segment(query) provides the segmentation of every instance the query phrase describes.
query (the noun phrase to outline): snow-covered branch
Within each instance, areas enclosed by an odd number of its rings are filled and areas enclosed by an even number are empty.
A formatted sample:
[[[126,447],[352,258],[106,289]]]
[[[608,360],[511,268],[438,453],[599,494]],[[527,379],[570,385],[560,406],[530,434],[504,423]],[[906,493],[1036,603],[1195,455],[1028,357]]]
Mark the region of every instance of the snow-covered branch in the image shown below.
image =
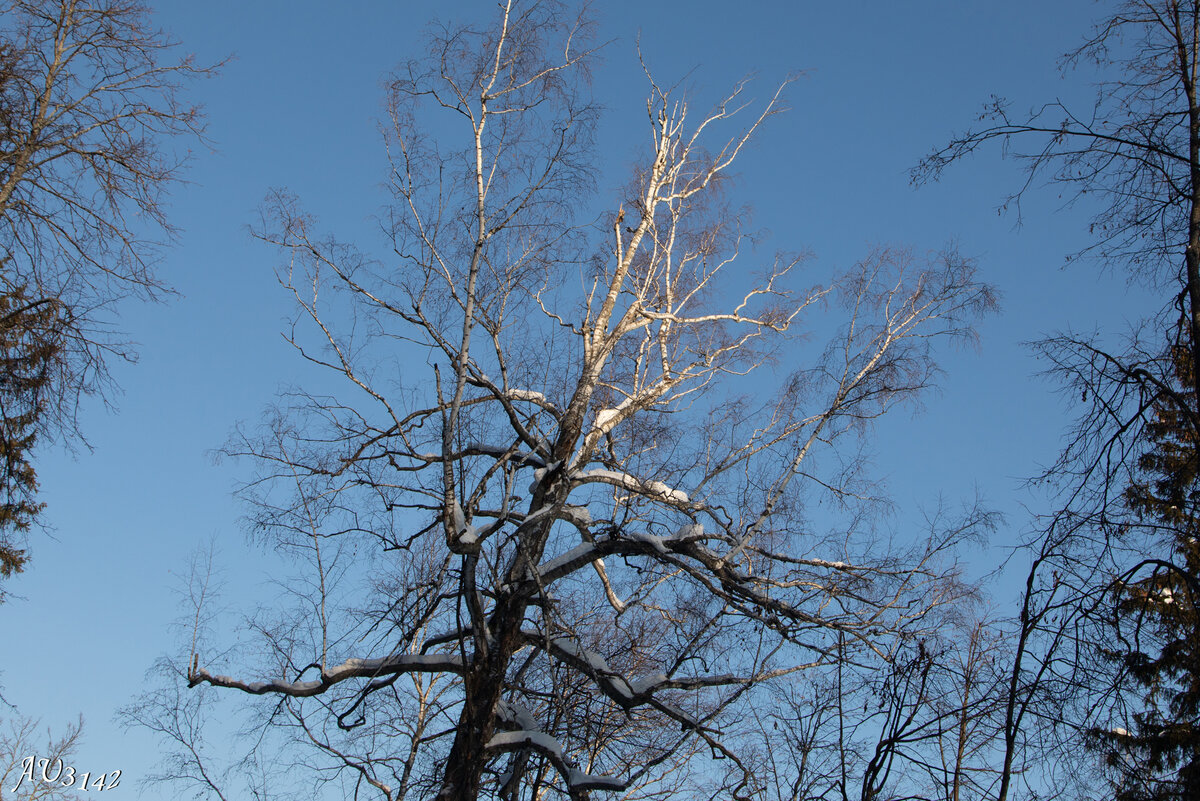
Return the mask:
[[[325,669],[318,680],[302,681],[290,681],[278,680],[247,682],[224,675],[214,675],[204,668],[198,666],[198,658],[188,673],[188,686],[195,686],[202,683],[239,690],[256,695],[271,693],[297,697],[305,697],[319,695],[340,682],[354,678],[376,679],[385,676],[415,672],[430,673],[461,673],[465,667],[462,658],[456,654],[399,654],[388,657],[360,659],[348,659],[339,665]]]

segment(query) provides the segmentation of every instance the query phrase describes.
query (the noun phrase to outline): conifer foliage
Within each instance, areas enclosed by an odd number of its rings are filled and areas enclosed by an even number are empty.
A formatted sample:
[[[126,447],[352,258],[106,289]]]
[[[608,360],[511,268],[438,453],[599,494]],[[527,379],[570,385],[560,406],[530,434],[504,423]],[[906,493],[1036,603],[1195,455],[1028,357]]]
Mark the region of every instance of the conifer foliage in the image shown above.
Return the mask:
[[[1197,591],[1200,587],[1200,458],[1200,437],[1185,412],[1176,403],[1157,402],[1153,417],[1146,425],[1146,437],[1152,447],[1137,460],[1141,476],[1125,491],[1125,500],[1140,522],[1152,532],[1159,548],[1115,583],[1117,644],[1107,653],[1127,675],[1126,687],[1139,696],[1132,714],[1133,731],[1119,727],[1092,731],[1093,743],[1105,752],[1107,764],[1117,773],[1116,798],[1120,801],[1162,801],[1200,797],[1200,616],[1197,612]],[[1172,353],[1179,385],[1192,386],[1190,353],[1177,347]]]
[[[10,532],[0,536],[0,577],[21,571],[28,558],[25,549],[18,547],[14,534],[27,531],[42,506],[36,499],[37,482],[31,456],[45,404],[45,393],[62,350],[59,335],[59,304],[45,299],[30,300],[23,288],[16,288],[0,296],[0,532]]]

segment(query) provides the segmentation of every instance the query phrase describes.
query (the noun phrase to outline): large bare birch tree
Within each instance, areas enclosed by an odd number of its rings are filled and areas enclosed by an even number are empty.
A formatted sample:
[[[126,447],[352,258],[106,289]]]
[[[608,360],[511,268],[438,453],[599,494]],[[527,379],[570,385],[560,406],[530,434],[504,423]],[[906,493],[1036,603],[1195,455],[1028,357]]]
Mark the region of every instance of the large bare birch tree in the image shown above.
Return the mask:
[[[293,198],[276,196],[260,235],[285,253],[280,278],[300,310],[290,336],[300,355],[332,372],[342,389],[293,395],[260,436],[247,436],[231,449],[254,456],[263,469],[250,489],[257,529],[311,567],[310,580],[287,586],[297,601],[274,618],[257,618],[257,659],[235,664],[194,645],[186,670],[188,684],[264,696],[264,725],[286,728],[318,752],[305,763],[365,798],[584,798],[598,790],[642,797],[752,797],[760,782],[744,752],[743,702],[770,681],[872,652],[885,657],[922,631],[928,611],[961,595],[948,550],[981,522],[977,515],[900,538],[879,531],[856,455],[873,420],[926,388],[935,373],[934,342],[972,337],[972,321],[994,303],[969,262],[950,252],[924,258],[882,248],[825,284],[806,276],[803,260],[753,249],[727,196],[729,171],[755,131],[781,110],[779,91],[756,100],[742,83],[706,112],[649,78],[642,160],[606,211],[593,211],[595,108],[584,90],[592,55],[587,24],[554,2],[510,2],[489,27],[436,28],[425,56],[401,68],[389,85],[392,256],[380,261],[316,232]]]

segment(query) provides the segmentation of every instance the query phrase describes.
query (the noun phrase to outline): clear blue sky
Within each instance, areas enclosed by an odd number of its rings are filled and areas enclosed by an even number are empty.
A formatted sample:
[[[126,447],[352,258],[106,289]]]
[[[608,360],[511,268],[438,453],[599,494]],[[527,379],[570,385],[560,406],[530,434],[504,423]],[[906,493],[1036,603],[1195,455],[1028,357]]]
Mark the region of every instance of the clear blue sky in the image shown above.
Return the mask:
[[[80,771],[124,770],[124,784],[104,798],[130,798],[156,757],[152,737],[116,728],[112,714],[140,691],[147,667],[176,643],[169,624],[183,611],[175,594],[190,551],[215,537],[230,601],[270,596],[271,555],[247,544],[231,489],[249,466],[210,458],[239,420],[253,425],[282,385],[306,378],[300,363],[279,335],[290,306],[272,274],[277,255],[245,231],[270,187],[287,187],[339,238],[374,242],[368,217],[382,205],[381,79],[411,54],[433,15],[489,15],[495,3],[395,2],[211,1],[161,3],[156,19],[203,62],[235,56],[219,76],[194,88],[207,110],[215,152],[196,152],[187,185],[175,189],[170,215],[184,233],[162,263],[161,276],[181,294],[161,306],[124,308],[121,325],[142,345],[140,364],[115,371],[124,390],[115,413],[89,403],[82,426],[95,450],[72,455],[51,447],[40,454],[38,468],[54,539],[35,534],[32,567],[8,586],[14,597],[0,609],[0,686],[19,711],[57,729],[83,713],[86,737],[74,763]],[[1090,75],[1057,72],[1057,56],[1078,41],[1104,6],[1078,0],[835,2],[680,3],[613,0],[596,6],[603,39],[612,39],[596,72],[595,93],[610,113],[600,132],[601,199],[614,198],[644,140],[644,84],[635,53],[636,37],[654,73],[665,83],[686,76],[704,98],[754,71],[760,96],[791,72],[805,73],[786,95],[793,111],[773,119],[742,163],[736,199],[756,207],[755,222],[773,232],[770,247],[813,251],[818,276],[846,267],[877,244],[899,244],[925,252],[955,240],[1002,292],[1002,314],[983,323],[981,349],[948,354],[942,388],[916,417],[904,409],[883,423],[876,440],[877,463],[904,515],[943,496],[952,503],[980,492],[1009,518],[980,564],[999,558],[1027,524],[1019,481],[1053,458],[1066,419],[1050,385],[1032,378],[1039,366],[1019,343],[1060,328],[1119,331],[1140,313],[1139,292],[1085,264],[1061,270],[1065,255],[1087,243],[1085,209],[1064,210],[1054,189],[1030,196],[1021,228],[996,208],[1022,176],[993,150],[953,169],[941,184],[913,191],[906,171],[931,148],[970,123],[991,93],[1007,96],[1018,110],[1057,97],[1087,105]]]

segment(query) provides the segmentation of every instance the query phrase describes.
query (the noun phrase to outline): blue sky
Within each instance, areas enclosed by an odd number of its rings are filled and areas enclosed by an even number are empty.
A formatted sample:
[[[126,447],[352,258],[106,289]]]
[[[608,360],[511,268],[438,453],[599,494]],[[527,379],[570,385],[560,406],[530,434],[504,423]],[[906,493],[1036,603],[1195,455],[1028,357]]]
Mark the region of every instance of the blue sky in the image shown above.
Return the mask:
[[[197,150],[185,185],[175,189],[170,214],[183,233],[162,261],[161,276],[180,293],[162,305],[123,308],[121,326],[142,345],[139,365],[117,367],[116,411],[88,403],[81,424],[94,450],[44,449],[38,467],[54,538],[34,535],[32,568],[7,586],[14,596],[0,611],[0,686],[12,705],[58,730],[82,712],[86,736],[75,761],[80,772],[123,769],[126,783],[105,798],[129,798],[156,757],[153,737],[115,727],[112,714],[139,693],[147,667],[176,644],[170,624],[183,611],[175,594],[190,552],[214,539],[231,602],[270,595],[271,555],[247,543],[231,491],[249,466],[211,458],[240,420],[252,426],[282,386],[307,379],[302,365],[280,336],[290,305],[273,277],[276,254],[246,232],[267,190],[286,186],[321,221],[320,229],[370,245],[377,243],[370,217],[383,203],[384,156],[378,131],[385,74],[416,51],[422,29],[431,18],[488,15],[495,3],[342,3],[213,0],[204,3],[160,2],[156,19],[203,62],[234,56],[219,76],[193,87],[207,111],[214,151]],[[900,409],[876,433],[876,465],[899,505],[898,521],[942,495],[952,504],[980,493],[1009,519],[977,564],[991,565],[1028,525],[1022,505],[1038,503],[1019,483],[1052,458],[1067,420],[1050,384],[1033,378],[1039,367],[1020,343],[1066,327],[1120,332],[1149,305],[1140,291],[1086,263],[1062,270],[1065,255],[1086,245],[1086,208],[1064,209],[1054,187],[1029,195],[1022,227],[996,207],[1022,180],[1017,167],[991,150],[957,167],[939,184],[914,191],[906,173],[928,150],[971,123],[991,93],[1007,96],[1018,110],[1055,98],[1088,104],[1091,75],[1057,72],[1057,57],[1080,39],[1102,6],[1084,0],[983,2],[839,2],[677,3],[618,0],[595,8],[607,46],[595,76],[595,95],[608,111],[599,136],[600,200],[615,198],[644,142],[645,84],[635,54],[638,37],[648,65],[663,83],[686,77],[702,103],[750,72],[763,99],[785,75],[804,73],[786,93],[791,112],[773,119],[742,161],[736,199],[754,205],[756,225],[771,230],[770,248],[812,251],[817,275],[849,266],[876,245],[897,244],[922,252],[956,242],[1001,292],[1003,313],[982,323],[980,349],[947,353],[941,389],[917,416]]]

